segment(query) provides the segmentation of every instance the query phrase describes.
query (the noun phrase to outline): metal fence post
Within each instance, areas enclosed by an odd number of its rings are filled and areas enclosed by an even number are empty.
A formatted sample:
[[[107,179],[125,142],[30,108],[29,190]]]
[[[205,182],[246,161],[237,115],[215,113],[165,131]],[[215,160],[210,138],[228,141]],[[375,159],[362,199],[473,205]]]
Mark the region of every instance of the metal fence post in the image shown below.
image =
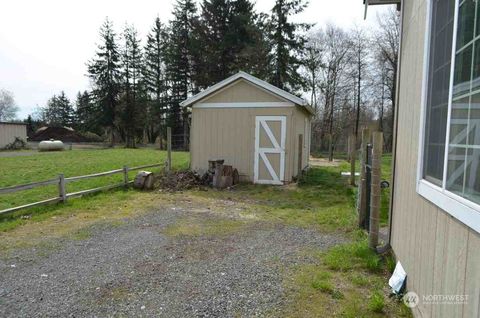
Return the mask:
[[[171,144],[172,142],[171,127],[167,127],[167,162],[166,171],[169,172],[171,171],[171,149],[172,145]]]
[[[66,191],[66,187],[64,174],[59,174],[59,185],[58,183],[59,194],[60,200],[65,203],[67,200]]]
[[[367,157],[368,151],[367,146],[370,141],[370,129],[366,128],[362,130],[362,137],[360,159],[360,179],[358,191],[358,195],[357,210],[359,218],[358,223],[360,228],[365,228],[365,219],[367,214],[366,211],[367,207],[366,203],[367,199],[366,197],[367,195],[366,186],[367,188],[366,177],[366,171]]]
[[[125,187],[127,187],[129,182],[128,173],[129,170],[127,165],[124,165],[123,168],[123,173],[124,183]]]
[[[378,246],[379,226],[380,209],[381,201],[381,165],[382,161],[383,139],[383,132],[374,132],[372,140],[373,141],[372,168],[372,174],[371,179],[372,183],[371,188],[370,211],[369,238],[369,247],[374,250]]]

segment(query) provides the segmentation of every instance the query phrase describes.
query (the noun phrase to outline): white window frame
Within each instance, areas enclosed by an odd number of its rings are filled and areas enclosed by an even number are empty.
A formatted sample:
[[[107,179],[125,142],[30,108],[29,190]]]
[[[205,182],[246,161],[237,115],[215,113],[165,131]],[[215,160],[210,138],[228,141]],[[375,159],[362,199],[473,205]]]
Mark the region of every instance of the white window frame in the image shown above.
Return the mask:
[[[426,31],[424,45],[424,61],[423,70],[420,124],[418,157],[417,168],[417,180],[416,189],[417,193],[478,233],[480,233],[480,205],[473,202],[451,192],[445,188],[447,171],[448,157],[448,144],[450,132],[450,123],[452,103],[454,72],[458,22],[459,6],[460,0],[455,0],[455,7],[453,31],[451,65],[450,75],[447,125],[442,186],[440,187],[428,181],[423,178],[424,156],[427,98],[428,76],[429,72],[430,44],[432,13],[432,9],[433,5],[432,0],[427,0],[427,7]]]

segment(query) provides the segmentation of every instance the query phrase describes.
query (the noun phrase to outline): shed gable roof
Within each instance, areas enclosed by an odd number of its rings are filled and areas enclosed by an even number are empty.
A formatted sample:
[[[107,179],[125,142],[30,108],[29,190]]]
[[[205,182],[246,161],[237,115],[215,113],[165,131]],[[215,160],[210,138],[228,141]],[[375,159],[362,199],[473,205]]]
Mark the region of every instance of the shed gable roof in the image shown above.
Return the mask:
[[[313,113],[311,109],[307,104],[305,100],[276,87],[247,73],[241,71],[236,74],[231,76],[224,80],[187,99],[180,103],[180,106],[189,106],[209,96],[215,92],[220,90],[240,79],[242,79],[255,85],[261,88],[297,105],[304,107],[311,113]]]
[[[288,103],[292,106],[295,104],[283,98],[250,82],[243,79],[238,79],[232,83],[224,87],[213,92],[195,103],[195,104],[214,103],[237,103],[268,102]]]

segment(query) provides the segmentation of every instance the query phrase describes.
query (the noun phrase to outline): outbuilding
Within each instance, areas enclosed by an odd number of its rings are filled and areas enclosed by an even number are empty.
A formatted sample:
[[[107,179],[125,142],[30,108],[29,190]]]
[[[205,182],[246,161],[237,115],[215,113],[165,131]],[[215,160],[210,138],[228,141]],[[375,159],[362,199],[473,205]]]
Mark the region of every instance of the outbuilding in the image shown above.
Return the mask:
[[[244,72],[240,72],[181,102],[181,106],[192,108],[192,120],[190,136],[191,169],[202,174],[208,169],[208,160],[221,159],[238,170],[241,181],[278,185],[290,182],[308,167],[310,148],[311,120],[313,112],[303,99],[291,94],[268,83]]]
[[[25,141],[27,140],[27,127],[25,123],[15,122],[0,122],[0,149],[4,148],[8,145],[15,141],[16,138],[19,138]]]

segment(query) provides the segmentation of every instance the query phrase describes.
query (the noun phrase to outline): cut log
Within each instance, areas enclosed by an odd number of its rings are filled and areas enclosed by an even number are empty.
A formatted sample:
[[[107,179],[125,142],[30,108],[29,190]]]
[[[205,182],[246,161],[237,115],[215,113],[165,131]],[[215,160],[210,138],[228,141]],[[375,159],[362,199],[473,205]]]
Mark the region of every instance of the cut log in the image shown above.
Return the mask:
[[[139,172],[138,172],[134,180],[134,187],[138,189],[145,189],[149,190],[153,188],[153,176],[152,172],[146,171],[141,171]]]
[[[233,185],[233,181],[232,176],[221,176],[220,180],[220,184],[219,188],[222,189],[224,189],[232,186]]]
[[[233,176],[233,167],[230,165],[224,165],[223,168],[223,176]]]
[[[216,188],[220,188],[221,182],[221,178],[223,175],[223,164],[220,164],[217,162],[213,179],[213,186]]]
[[[239,174],[237,169],[233,169],[232,176],[232,181],[233,185],[234,185],[238,184],[240,180],[238,179],[240,179]]]

